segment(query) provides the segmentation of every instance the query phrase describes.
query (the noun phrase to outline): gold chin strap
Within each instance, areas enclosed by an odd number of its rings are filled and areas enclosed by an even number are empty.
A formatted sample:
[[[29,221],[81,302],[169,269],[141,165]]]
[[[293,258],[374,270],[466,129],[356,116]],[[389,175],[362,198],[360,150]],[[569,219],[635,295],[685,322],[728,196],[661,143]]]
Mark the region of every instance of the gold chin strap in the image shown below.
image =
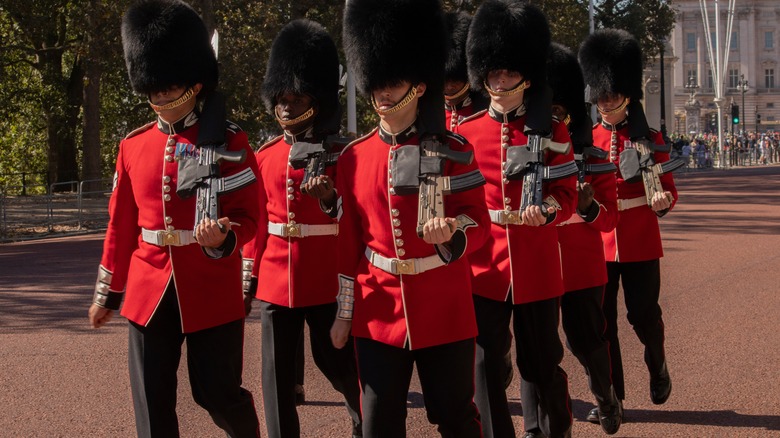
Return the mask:
[[[445,93],[445,99],[451,101],[456,101],[462,97],[468,92],[470,87],[468,82],[466,83],[463,88],[454,94],[452,95],[446,95]]]
[[[567,127],[570,124],[571,118],[569,114],[568,113],[563,121],[563,122]]]
[[[415,86],[411,86],[405,97],[393,107],[387,110],[380,110],[374,98],[372,92],[371,102],[374,109],[380,116],[385,116],[396,112],[400,110],[409,104],[417,95],[417,89]]]
[[[163,105],[155,105],[149,99],[149,103],[152,109],[158,114],[163,111],[173,109],[185,103],[191,99],[195,96],[195,92],[194,87],[190,87],[183,93],[181,97],[167,104]]]
[[[292,120],[284,120],[280,118],[276,109],[274,111],[277,122],[284,128],[291,127],[289,126],[294,126],[303,122],[310,118],[314,115],[314,107],[311,107],[305,112],[299,116]]]
[[[528,88],[528,81],[523,80],[514,88],[510,90],[506,91],[495,91],[488,85],[486,81],[483,81],[483,85],[490,95],[494,97],[505,97],[514,95]]]
[[[607,111],[603,110],[600,106],[597,105],[597,109],[600,114],[604,115],[608,115],[617,113],[625,109],[630,102],[630,98],[624,98],[623,102],[617,107],[611,110]]]

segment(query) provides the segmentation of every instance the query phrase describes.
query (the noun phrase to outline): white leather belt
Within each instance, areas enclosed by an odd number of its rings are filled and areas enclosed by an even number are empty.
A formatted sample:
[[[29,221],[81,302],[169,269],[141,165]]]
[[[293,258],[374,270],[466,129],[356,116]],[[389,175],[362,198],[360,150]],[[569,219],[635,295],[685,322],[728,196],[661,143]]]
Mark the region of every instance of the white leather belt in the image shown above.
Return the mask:
[[[647,198],[643,196],[629,199],[617,199],[618,207],[618,211],[622,211],[642,206],[647,206]]]
[[[161,246],[184,246],[197,243],[192,230],[149,230],[142,227],[142,238],[144,242],[154,245]]]
[[[319,224],[315,225],[292,223],[278,223],[268,222],[268,233],[277,236],[285,238],[290,237],[302,238],[314,236],[338,235],[338,224]]]
[[[422,258],[407,259],[387,258],[366,247],[365,254],[371,264],[384,271],[396,275],[414,275],[422,273],[445,265],[444,261],[436,254]]]
[[[508,211],[506,210],[489,210],[489,214],[492,222],[496,224],[503,225],[511,224],[514,225],[522,225],[522,218],[519,210]]]
[[[583,218],[578,214],[575,212],[569,219],[557,225],[560,226],[568,225],[570,224],[583,223],[585,222]]]

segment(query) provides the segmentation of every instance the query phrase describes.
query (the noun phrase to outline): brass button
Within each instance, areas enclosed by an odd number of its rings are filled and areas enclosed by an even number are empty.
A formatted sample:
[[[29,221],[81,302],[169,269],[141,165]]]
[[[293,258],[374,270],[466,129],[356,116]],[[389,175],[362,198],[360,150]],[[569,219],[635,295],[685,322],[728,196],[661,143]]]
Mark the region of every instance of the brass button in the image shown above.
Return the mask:
[[[504,134],[508,134],[509,132],[509,128],[507,126],[503,126],[502,129],[502,133]]]
[[[167,141],[167,146],[174,146],[176,143],[175,139],[171,137],[169,137]]]
[[[293,212],[289,212],[288,214],[288,218],[291,219],[293,219],[295,217],[295,213]]]
[[[400,215],[400,211],[397,209],[393,209],[392,208],[391,213],[393,217],[398,217]]]
[[[294,187],[291,187],[291,186],[287,188],[287,192],[289,193],[293,193],[294,191]]]
[[[167,202],[171,200],[171,195],[169,194],[165,194],[163,198],[165,202],[166,201]]]
[[[170,231],[174,231],[175,229],[175,227],[171,225],[169,225],[168,227],[167,225],[167,230]]]
[[[294,199],[294,195],[292,194],[288,194],[287,197],[288,200],[292,200]]]
[[[174,157],[171,155],[167,155],[166,154],[165,159],[168,162],[172,162],[174,161]]]
[[[163,182],[167,184],[168,183],[171,181],[171,177],[167,175],[166,174],[163,178]]]
[[[394,230],[394,234],[396,237],[400,237],[402,234],[402,230],[399,228],[395,228]]]
[[[391,195],[395,195],[395,191],[394,188],[391,188],[390,187],[389,192]]]
[[[510,204],[511,202],[511,198],[507,197],[504,200],[505,204]]]
[[[287,181],[287,185],[290,186],[292,186],[294,184],[294,180],[292,179],[288,179]]]
[[[168,185],[164,185],[163,188],[164,193],[169,193],[171,189],[172,188]]]
[[[393,180],[391,176],[389,179],[388,177],[388,183],[391,184],[392,184]]]
[[[395,240],[396,246],[401,247],[405,244],[404,243],[403,239],[399,239],[401,238]]]
[[[174,148],[171,146],[167,146],[169,147],[165,147],[167,148],[165,149],[167,153],[172,153],[174,152]]]
[[[509,182],[510,181],[506,178],[504,178],[503,181],[504,184],[508,184]]]
[[[405,254],[405,250],[403,248],[399,248],[397,251],[397,255],[400,257],[404,256]]]
[[[509,136],[507,135],[503,135],[501,139],[503,143],[504,141],[505,143],[509,141]]]
[[[397,227],[401,225],[401,223],[400,219],[394,218],[392,222],[395,227]]]
[[[509,146],[509,144],[507,143],[502,143],[501,146],[503,149],[507,149]]]
[[[165,219],[165,223],[167,224],[171,224],[172,222],[172,217],[168,216],[166,216]]]

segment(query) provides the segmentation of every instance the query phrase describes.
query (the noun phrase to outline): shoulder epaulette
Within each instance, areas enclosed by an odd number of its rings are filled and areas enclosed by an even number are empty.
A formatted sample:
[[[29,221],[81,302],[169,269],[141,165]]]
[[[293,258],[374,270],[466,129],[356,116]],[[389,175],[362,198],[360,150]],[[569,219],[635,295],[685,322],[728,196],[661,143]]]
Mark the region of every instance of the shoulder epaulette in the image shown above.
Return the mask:
[[[280,135],[270,140],[264,144],[259,148],[258,148],[256,152],[259,152],[264,149],[275,143],[281,139],[282,137],[283,139],[283,135]]]
[[[484,109],[480,111],[475,113],[470,116],[463,119],[459,124],[462,124],[477,118],[481,116],[488,111],[486,110],[488,109]]]
[[[243,131],[241,127],[232,121],[226,120],[226,130],[234,134],[238,133]]]
[[[126,135],[125,139],[128,139],[138,135],[148,130],[152,127],[158,122],[154,121],[153,121],[134,130],[128,134]]]
[[[463,136],[453,132],[447,131],[447,137],[456,141],[463,145],[468,143],[468,140],[464,137]]]
[[[364,141],[374,134],[378,129],[378,127],[376,127],[373,129],[368,133],[360,137],[359,137],[347,144],[341,152],[342,154],[353,146],[363,141]]]

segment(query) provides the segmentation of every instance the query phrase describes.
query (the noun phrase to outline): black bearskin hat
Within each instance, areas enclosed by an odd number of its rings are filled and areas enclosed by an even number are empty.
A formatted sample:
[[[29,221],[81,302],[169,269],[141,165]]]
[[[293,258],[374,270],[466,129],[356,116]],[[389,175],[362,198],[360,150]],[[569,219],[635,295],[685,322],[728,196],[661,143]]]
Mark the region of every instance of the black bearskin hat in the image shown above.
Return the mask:
[[[339,99],[339,61],[335,43],[323,26],[316,22],[305,19],[297,19],[284,26],[276,37],[271,48],[262,89],[263,99],[269,111],[272,111],[280,94],[287,92],[310,95],[314,100],[314,104],[318,109],[317,121],[331,120],[334,116],[340,120]]]
[[[546,67],[548,52],[550,45],[550,32],[547,19],[541,10],[523,0],[486,0],[477,10],[473,19],[467,41],[467,52],[469,76],[473,89],[483,89],[489,70],[505,69],[519,72],[526,79],[531,80],[531,89],[539,90],[546,85]]]
[[[579,57],[585,82],[590,88],[590,98],[593,103],[610,94],[620,94],[637,102],[641,100],[643,96],[642,86],[643,60],[640,46],[636,39],[629,33],[623,30],[613,29],[601,29],[588,36],[582,44],[579,51]]]
[[[450,37],[450,45],[447,60],[445,66],[445,79],[468,82],[468,76],[466,56],[466,44],[471,20],[471,16],[464,12],[449,12],[445,14],[445,21]]]
[[[201,18],[190,6],[179,0],[142,0],[130,7],[123,17],[121,30],[125,60],[132,87],[137,93],[146,94],[173,86],[184,86],[188,87],[202,82],[203,88],[199,96],[204,96],[216,88],[218,80],[218,66],[215,54],[211,46],[208,32]]]
[[[550,53],[548,67],[548,80],[553,92],[553,103],[559,105],[564,106],[570,114],[573,114],[581,109],[585,109],[585,98],[584,94],[585,86],[580,66],[574,53],[566,47],[557,43],[552,43]]]
[[[344,49],[350,72],[354,76],[357,88],[364,94],[370,96],[372,90],[403,81],[407,81],[414,85],[424,82],[427,90],[419,102],[418,129],[424,134],[441,134],[444,130],[444,74],[448,48],[448,40],[444,16],[439,0],[347,0],[344,13],[343,38]]]

